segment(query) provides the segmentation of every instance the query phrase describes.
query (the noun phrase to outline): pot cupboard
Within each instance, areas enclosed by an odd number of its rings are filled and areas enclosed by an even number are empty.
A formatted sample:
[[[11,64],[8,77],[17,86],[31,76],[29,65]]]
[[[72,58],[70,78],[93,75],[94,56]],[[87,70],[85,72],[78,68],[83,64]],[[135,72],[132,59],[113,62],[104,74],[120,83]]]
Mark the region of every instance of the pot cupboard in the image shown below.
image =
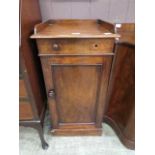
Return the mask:
[[[36,39],[40,58],[41,60],[48,99],[48,103],[50,110],[52,126],[51,134],[56,135],[102,135],[102,121],[106,105],[106,96],[110,73],[113,56],[114,55],[113,51],[115,39],[120,36],[114,32],[115,28],[114,26],[106,22],[99,20],[50,20],[35,26],[34,33],[31,37]]]

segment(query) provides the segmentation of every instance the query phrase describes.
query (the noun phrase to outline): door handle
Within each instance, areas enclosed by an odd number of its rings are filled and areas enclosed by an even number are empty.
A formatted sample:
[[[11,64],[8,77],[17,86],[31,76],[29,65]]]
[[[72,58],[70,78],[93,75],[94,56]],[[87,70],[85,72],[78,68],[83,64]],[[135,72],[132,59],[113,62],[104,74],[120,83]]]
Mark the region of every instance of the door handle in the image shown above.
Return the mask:
[[[49,90],[48,95],[48,97],[53,98],[55,97],[55,91],[56,90],[53,89]]]

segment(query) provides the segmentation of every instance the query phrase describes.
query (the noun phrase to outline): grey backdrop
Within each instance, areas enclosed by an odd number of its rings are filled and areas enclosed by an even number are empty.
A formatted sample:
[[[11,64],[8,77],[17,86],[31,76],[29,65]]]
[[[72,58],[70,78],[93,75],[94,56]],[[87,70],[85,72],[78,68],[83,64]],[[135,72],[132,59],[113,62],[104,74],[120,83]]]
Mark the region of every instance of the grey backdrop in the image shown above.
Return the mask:
[[[43,20],[44,21],[48,19],[78,19],[76,18],[83,19],[101,19],[114,23],[130,23],[134,22],[135,18],[135,0],[40,0],[40,4],[41,12]]]

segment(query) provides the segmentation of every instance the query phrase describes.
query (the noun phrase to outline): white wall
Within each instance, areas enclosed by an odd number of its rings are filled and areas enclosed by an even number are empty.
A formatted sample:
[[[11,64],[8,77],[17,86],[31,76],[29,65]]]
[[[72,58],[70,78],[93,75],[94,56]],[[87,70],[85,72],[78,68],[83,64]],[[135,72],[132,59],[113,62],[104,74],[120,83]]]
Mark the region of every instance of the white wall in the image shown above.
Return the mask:
[[[43,21],[50,19],[101,19],[114,23],[130,23],[134,22],[135,18],[135,0],[40,0],[40,5]]]

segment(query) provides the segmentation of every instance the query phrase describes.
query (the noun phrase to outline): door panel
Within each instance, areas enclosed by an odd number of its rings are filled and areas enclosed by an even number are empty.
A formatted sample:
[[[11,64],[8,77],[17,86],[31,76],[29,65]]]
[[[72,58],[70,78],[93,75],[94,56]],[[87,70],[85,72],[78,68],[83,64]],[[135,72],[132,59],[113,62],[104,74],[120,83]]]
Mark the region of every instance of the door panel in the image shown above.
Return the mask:
[[[102,131],[102,123],[103,113],[106,105],[105,101],[110,72],[111,64],[112,60],[112,56],[98,56],[94,57],[90,56],[84,56],[86,57],[81,56],[77,57],[77,56],[66,57],[61,56],[53,57],[42,56],[41,59],[46,87],[46,89],[48,96],[48,102],[51,115],[52,125],[52,129],[51,131],[53,135],[101,135]]]
[[[88,123],[95,122],[96,110],[97,95],[99,80],[99,78],[101,74],[101,69],[102,65],[54,65],[53,67],[52,65],[54,86],[56,93],[56,98],[58,114],[60,123]]]

